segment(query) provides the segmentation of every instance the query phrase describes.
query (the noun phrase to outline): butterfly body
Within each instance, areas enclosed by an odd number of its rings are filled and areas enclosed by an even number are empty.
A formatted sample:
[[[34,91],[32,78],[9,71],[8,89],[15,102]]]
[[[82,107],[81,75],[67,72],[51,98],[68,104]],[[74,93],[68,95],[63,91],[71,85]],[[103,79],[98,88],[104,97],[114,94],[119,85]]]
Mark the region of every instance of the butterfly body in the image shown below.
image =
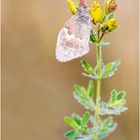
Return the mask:
[[[81,7],[79,7],[77,14],[73,15],[65,24],[64,26],[59,33],[57,41],[56,53],[56,57],[58,61],[63,62],[69,61],[76,58],[80,57],[88,53],[89,51],[89,43],[91,28],[90,16],[89,15],[85,8]]]

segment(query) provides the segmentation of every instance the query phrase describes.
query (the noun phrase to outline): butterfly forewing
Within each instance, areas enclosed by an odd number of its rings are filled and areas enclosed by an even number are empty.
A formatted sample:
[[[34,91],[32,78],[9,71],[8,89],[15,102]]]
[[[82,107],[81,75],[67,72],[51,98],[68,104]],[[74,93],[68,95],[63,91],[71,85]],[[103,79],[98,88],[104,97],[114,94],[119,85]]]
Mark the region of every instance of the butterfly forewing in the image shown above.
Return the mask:
[[[84,15],[80,16],[82,15],[79,16],[79,12],[78,14],[74,15],[69,19],[61,30],[58,36],[57,42],[56,53],[56,57],[58,61],[63,62],[69,61],[76,58],[80,57],[88,53],[89,51],[89,41],[91,29],[91,24],[89,19],[85,20],[86,19]]]

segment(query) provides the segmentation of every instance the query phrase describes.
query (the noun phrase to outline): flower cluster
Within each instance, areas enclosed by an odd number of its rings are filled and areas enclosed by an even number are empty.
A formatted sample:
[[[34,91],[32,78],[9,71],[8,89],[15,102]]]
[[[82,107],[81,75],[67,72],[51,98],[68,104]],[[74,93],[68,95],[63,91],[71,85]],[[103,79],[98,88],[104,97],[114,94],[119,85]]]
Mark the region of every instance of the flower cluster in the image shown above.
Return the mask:
[[[106,33],[107,32],[111,32],[115,30],[117,28],[118,24],[115,18],[114,11],[115,11],[117,7],[117,3],[116,0],[106,0],[105,5],[104,3],[104,7],[103,9],[99,2],[95,1],[92,2],[92,6],[90,8],[87,6],[86,6],[88,10],[90,15],[91,15],[91,17],[93,24],[100,24],[100,28],[102,32]],[[71,0],[67,0],[67,4],[72,13],[72,14],[76,14],[77,12],[77,10],[80,4],[80,0],[79,3]]]

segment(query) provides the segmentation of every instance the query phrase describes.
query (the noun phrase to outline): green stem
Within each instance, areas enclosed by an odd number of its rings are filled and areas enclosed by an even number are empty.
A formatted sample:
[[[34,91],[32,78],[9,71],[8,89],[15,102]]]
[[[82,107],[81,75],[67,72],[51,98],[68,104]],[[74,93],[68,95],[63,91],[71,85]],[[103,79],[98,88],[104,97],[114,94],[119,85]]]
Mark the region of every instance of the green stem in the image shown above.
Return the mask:
[[[96,109],[95,113],[96,119],[95,125],[98,126],[99,114],[99,103],[101,96],[100,97],[101,89],[101,81],[100,77],[101,73],[101,47],[99,46],[97,46],[97,77],[98,75],[97,84],[97,88],[96,103]]]
[[[97,84],[97,89],[96,102],[95,117],[95,127],[99,127],[99,116],[100,118],[99,113],[100,107],[99,102],[101,98],[101,94],[100,96],[101,92],[101,77],[100,79],[101,75],[101,63],[102,59],[101,52],[101,46],[99,45],[102,38],[102,35],[100,39],[100,34],[98,34],[98,42],[99,40],[97,47],[97,77],[98,75]],[[95,133],[94,138],[93,140],[98,140],[98,133]]]

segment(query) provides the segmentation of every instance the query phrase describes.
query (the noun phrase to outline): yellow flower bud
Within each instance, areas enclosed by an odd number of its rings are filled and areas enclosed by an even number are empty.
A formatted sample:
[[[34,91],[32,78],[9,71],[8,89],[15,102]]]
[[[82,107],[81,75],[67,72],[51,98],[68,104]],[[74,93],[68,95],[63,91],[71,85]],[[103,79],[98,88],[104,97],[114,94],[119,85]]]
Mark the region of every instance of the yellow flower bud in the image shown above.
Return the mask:
[[[108,21],[107,21],[106,25],[107,23],[108,31],[110,32],[117,28],[118,25],[116,19],[113,18],[111,19]]]
[[[117,7],[117,5],[116,0],[106,0],[105,5],[105,13],[108,14],[115,11]]]
[[[117,28],[118,24],[116,20],[116,19],[113,18],[111,19],[107,21],[105,21],[107,22],[101,25],[101,30],[104,32],[111,32]]]
[[[101,32],[106,32],[108,27],[107,28],[107,24],[103,24],[99,26],[101,27],[99,28],[103,31]]]
[[[103,20],[103,11],[101,6],[98,2],[94,1],[92,4],[92,9],[91,7],[90,13],[94,23],[96,24],[97,23],[101,23]]]
[[[75,3],[71,0],[67,0],[67,4],[72,13],[72,14],[76,14],[77,12],[77,4]]]

